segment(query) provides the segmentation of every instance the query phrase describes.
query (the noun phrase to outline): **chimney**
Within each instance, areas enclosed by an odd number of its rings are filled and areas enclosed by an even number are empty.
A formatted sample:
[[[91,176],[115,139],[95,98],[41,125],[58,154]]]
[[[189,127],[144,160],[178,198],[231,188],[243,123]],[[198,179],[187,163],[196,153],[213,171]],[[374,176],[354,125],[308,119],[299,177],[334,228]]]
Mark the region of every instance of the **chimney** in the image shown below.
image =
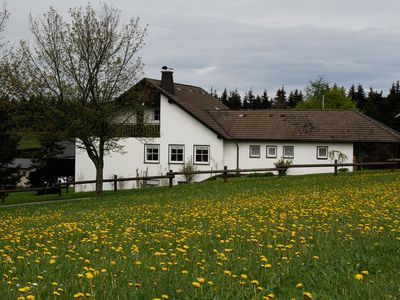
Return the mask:
[[[161,88],[173,95],[175,95],[175,91],[173,79],[173,69],[166,67],[168,66],[163,66],[161,72]]]

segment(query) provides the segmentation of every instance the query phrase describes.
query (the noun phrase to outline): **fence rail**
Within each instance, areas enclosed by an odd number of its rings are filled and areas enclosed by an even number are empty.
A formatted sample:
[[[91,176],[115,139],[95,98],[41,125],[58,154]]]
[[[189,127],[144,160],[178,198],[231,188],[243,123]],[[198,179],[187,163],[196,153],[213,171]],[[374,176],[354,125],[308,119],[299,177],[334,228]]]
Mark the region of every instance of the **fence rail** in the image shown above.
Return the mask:
[[[228,169],[225,165],[224,169],[183,172],[179,171],[176,172],[171,170],[164,175],[152,176],[131,177],[125,178],[118,178],[116,174],[112,179],[103,179],[103,183],[113,183],[114,191],[117,191],[118,186],[118,182],[135,181],[147,181],[161,179],[168,179],[170,188],[173,186],[173,180],[176,176],[181,175],[217,174],[222,174],[225,183],[227,181],[230,174],[238,175],[242,173],[261,172],[278,172],[278,177],[280,177],[286,173],[288,169],[295,168],[309,168],[332,167],[334,175],[338,175],[338,169],[342,167],[354,167],[375,166],[379,167],[382,166],[391,166],[392,171],[393,170],[400,167],[400,159],[391,159],[391,160],[384,162],[345,163],[338,163],[336,159],[332,164],[306,164],[284,165],[277,166],[274,168],[262,168],[240,169]],[[0,196],[1,202],[4,202],[7,194],[11,193],[35,191],[55,191],[61,196],[61,189],[65,186],[67,194],[69,190],[69,186],[73,185],[92,184],[96,183],[96,180],[86,180],[84,181],[74,181],[62,183],[57,183],[51,186],[34,188],[29,188],[5,190],[0,190]]]

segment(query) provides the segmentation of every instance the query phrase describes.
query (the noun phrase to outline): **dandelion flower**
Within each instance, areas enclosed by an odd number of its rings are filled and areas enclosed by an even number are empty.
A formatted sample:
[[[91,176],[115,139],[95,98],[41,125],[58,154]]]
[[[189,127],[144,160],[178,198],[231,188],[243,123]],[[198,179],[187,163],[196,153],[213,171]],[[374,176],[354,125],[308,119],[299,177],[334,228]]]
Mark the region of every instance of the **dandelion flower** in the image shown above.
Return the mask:
[[[312,293],[310,292],[303,292],[303,297],[307,299],[312,299],[313,297]]]
[[[192,285],[197,288],[200,288],[201,286],[202,285],[198,282],[192,282]]]
[[[357,280],[363,280],[364,278],[365,277],[361,274],[357,274],[353,277]]]

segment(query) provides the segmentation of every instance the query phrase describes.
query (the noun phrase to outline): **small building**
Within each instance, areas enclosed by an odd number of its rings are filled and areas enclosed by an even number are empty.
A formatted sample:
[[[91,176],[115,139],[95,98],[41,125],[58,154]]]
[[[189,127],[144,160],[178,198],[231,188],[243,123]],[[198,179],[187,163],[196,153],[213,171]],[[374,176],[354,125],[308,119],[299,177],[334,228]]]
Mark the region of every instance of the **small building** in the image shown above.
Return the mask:
[[[356,146],[361,143],[383,143],[389,145],[398,145],[400,141],[400,133],[376,121],[357,111],[331,110],[231,110],[200,87],[173,82],[173,71],[163,68],[161,80],[145,78],[121,96],[121,99],[140,102],[141,109],[137,111],[126,129],[127,137],[119,141],[124,147],[124,154],[112,153],[105,158],[104,177],[111,178],[114,174],[125,177],[146,176],[166,174],[169,170],[180,171],[189,165],[198,170],[220,169],[226,166],[230,169],[265,168],[273,168],[277,160],[290,160],[294,164],[324,164],[332,162],[329,154],[335,151],[343,154],[348,158],[347,162],[353,162]],[[95,167],[85,152],[76,150],[75,180],[91,180],[95,178]],[[289,174],[299,174],[332,172],[331,168],[322,167],[318,168],[290,169]],[[194,180],[199,181],[205,179],[211,175],[196,175]],[[185,181],[183,176],[178,176],[174,182]],[[112,188],[105,184],[104,189]],[[166,182],[159,181],[160,186]],[[125,186],[130,189],[135,186]]]

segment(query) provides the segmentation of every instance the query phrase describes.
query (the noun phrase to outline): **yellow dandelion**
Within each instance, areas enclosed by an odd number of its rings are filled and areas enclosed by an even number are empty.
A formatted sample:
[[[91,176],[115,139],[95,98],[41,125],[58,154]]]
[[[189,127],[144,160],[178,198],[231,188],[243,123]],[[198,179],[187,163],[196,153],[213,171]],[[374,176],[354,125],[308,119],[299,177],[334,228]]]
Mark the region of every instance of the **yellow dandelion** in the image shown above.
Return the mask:
[[[85,272],[85,277],[88,279],[93,279],[94,277],[94,276],[91,272],[87,272],[86,274]]]
[[[197,288],[200,288],[201,286],[202,285],[198,282],[192,282],[192,285]]]
[[[256,280],[252,280],[251,283],[252,284],[254,285],[258,285],[260,283]]]
[[[33,295],[29,295],[25,298],[28,300],[35,300],[35,296]]]
[[[303,288],[303,284],[301,283],[297,283],[296,286],[297,289],[299,289]]]
[[[366,270],[364,270],[360,273],[364,275],[369,275],[369,272]]]
[[[365,277],[361,274],[357,274],[353,277],[357,280],[363,280],[364,278]]]
[[[74,294],[74,298],[80,298],[85,296],[85,294],[81,292]]]
[[[307,299],[312,299],[313,297],[312,293],[310,292],[303,292],[303,297]]]
[[[240,276],[242,279],[246,279],[249,277],[245,274],[241,274]]]

